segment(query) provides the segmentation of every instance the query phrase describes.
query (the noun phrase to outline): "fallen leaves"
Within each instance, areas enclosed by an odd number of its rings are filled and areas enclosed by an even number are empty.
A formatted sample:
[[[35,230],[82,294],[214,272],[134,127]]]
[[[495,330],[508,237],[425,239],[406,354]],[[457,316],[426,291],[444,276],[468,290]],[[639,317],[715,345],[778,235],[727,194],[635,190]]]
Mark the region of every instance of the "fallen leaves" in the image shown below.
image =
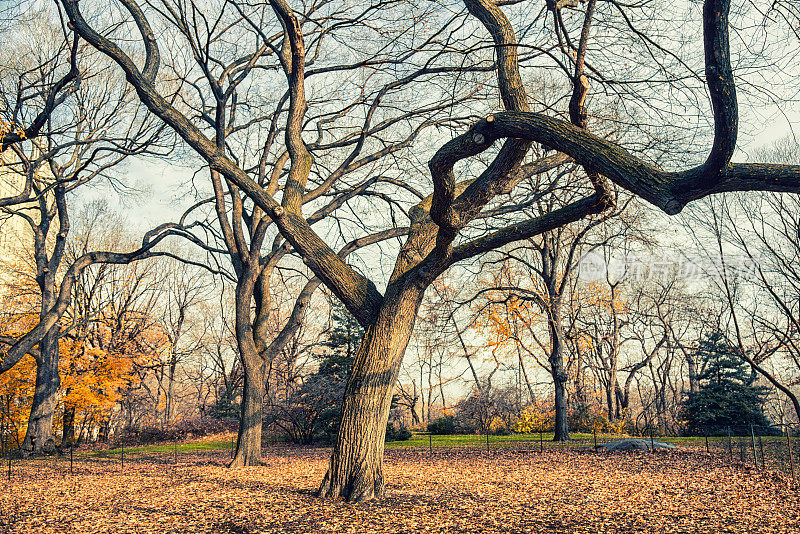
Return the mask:
[[[514,451],[440,450],[389,450],[386,457],[387,499],[379,502],[353,504],[317,499],[313,494],[326,469],[329,450],[274,447],[265,450],[264,466],[233,469],[224,468],[224,453],[215,451],[183,455],[178,465],[170,465],[165,458],[126,458],[124,473],[114,461],[76,463],[76,475],[69,476],[68,464],[51,462],[15,476],[11,485],[3,481],[0,496],[0,531],[13,533],[108,532],[296,533],[313,532],[357,533],[490,532],[531,533],[585,532],[598,533],[742,532],[787,533],[800,531],[800,495],[789,488],[784,477],[748,470],[722,462],[718,457],[682,450],[656,454],[643,452],[599,455],[589,451],[559,450],[522,454]]]

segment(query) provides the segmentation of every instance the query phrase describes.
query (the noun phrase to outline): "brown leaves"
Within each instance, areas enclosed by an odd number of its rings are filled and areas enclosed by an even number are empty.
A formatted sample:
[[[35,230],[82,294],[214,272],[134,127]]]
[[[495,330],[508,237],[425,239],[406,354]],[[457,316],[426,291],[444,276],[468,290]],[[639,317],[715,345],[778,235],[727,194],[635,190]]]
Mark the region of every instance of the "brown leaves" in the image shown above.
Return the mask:
[[[0,494],[0,532],[28,533],[85,532],[175,532],[254,533],[291,532],[380,533],[575,532],[640,533],[661,532],[797,532],[800,528],[800,494],[789,489],[783,479],[767,474],[743,471],[702,454],[684,451],[665,453],[597,454],[587,451],[569,450],[523,453],[497,450],[490,456],[475,450],[438,450],[431,457],[426,450],[389,450],[386,457],[387,500],[356,505],[319,499],[312,495],[324,472],[329,454],[328,450],[273,448],[266,451],[264,466],[230,470],[224,467],[224,454],[217,452],[182,455],[179,464],[173,467],[162,458],[127,459],[123,473],[118,463],[81,462],[72,478],[66,462],[42,464],[38,471],[29,466],[25,479],[16,474],[12,487],[3,479]]]

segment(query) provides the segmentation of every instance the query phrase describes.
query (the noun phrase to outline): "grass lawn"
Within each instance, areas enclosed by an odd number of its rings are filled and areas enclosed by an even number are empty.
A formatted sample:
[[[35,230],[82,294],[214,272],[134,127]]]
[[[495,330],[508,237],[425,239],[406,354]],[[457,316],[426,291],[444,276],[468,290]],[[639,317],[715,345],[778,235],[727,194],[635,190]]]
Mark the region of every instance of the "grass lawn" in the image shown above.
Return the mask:
[[[514,448],[535,449],[539,447],[540,439],[544,448],[580,448],[593,446],[594,438],[593,434],[577,433],[570,434],[573,441],[562,443],[553,442],[553,433],[523,433],[503,436],[490,435],[488,439],[490,448]],[[386,442],[386,449],[423,448],[486,448],[486,436],[473,434],[469,435],[429,435],[428,433],[414,432],[409,440],[404,441]],[[177,443],[177,454],[217,450],[230,452],[234,435],[228,434]],[[173,454],[175,445],[170,443],[155,445],[124,448],[125,456],[169,454]],[[689,448],[705,448],[705,437],[653,437],[658,441],[662,441]],[[118,458],[123,451],[119,448],[77,453],[81,457],[87,456],[98,458]],[[718,449],[726,448],[728,444],[728,437],[710,437],[709,442],[711,447]],[[597,434],[598,445],[622,438],[617,435]],[[774,436],[761,438],[767,443],[782,443],[785,438]],[[800,438],[793,438],[794,446],[800,453]],[[265,439],[264,445],[275,444],[275,440]],[[750,440],[746,437],[733,437],[734,440]],[[639,437],[646,440],[650,437]]]

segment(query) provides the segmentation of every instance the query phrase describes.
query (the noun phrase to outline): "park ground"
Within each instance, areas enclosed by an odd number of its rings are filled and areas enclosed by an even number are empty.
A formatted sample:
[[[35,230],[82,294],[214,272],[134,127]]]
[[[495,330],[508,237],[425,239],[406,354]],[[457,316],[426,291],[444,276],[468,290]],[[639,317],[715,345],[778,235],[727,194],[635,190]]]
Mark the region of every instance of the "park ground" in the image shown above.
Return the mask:
[[[597,453],[590,449],[495,447],[489,453],[476,447],[421,447],[428,438],[419,436],[409,444],[386,448],[387,499],[377,502],[354,504],[318,499],[313,494],[324,473],[330,450],[276,444],[265,447],[262,466],[227,470],[228,437],[173,446],[128,448],[123,465],[119,450],[76,454],[71,475],[68,455],[14,463],[10,482],[4,468],[0,482],[0,532],[17,533],[281,533],[387,533],[480,532],[613,533],[690,532],[800,533],[800,495],[785,476],[769,470],[759,471],[691,447],[659,452]]]

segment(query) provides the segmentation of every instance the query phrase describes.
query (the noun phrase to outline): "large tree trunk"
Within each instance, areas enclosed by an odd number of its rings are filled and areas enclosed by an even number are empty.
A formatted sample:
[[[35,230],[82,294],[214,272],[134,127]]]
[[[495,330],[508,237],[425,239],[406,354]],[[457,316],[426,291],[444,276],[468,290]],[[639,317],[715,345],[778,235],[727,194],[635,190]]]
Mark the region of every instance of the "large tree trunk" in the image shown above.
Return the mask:
[[[423,292],[419,287],[394,288],[390,286],[380,311],[373,323],[367,326],[363,339],[356,353],[354,365],[346,387],[339,432],[328,469],[319,491],[320,496],[328,498],[340,498],[350,501],[362,501],[384,497],[383,457],[385,432],[394,388],[403,356],[413,329]]]
[[[235,455],[228,467],[259,465],[261,461],[262,421],[262,411],[264,390],[262,369],[256,368],[244,372],[244,383],[240,417],[240,422]]]
[[[264,361],[256,347],[251,316],[251,300],[253,292],[254,277],[241,277],[236,290],[236,332],[237,344],[244,371],[243,398],[241,403],[240,420],[236,452],[229,466],[233,467],[259,465],[261,460],[262,420],[262,413],[264,394]]]
[[[58,332],[57,326],[47,333],[39,344],[40,348],[37,364],[36,383],[26,435],[21,448],[27,453],[54,452],[56,443],[53,433],[53,419],[58,401],[60,378],[58,370],[59,361]]]

